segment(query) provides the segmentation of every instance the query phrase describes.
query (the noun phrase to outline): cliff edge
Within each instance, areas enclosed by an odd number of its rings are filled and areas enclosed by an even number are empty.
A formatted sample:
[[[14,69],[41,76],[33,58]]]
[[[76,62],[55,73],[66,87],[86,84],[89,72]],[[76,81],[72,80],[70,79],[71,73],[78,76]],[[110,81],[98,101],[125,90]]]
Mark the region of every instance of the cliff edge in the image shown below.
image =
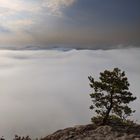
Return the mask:
[[[52,134],[47,136],[47,137],[40,139],[43,140],[140,140],[140,125],[135,125],[130,127],[130,126],[109,125],[101,126],[96,126],[92,124],[87,124],[89,125],[82,125],[68,128],[61,130],[59,130]]]

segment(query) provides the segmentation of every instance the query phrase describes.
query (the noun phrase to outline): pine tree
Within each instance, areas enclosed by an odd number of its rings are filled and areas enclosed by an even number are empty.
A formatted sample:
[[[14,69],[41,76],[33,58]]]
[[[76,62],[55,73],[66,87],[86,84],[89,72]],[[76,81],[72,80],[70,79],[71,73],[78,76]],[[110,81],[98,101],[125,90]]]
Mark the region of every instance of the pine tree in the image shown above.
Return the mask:
[[[105,71],[100,73],[99,81],[95,81],[93,77],[91,76],[88,77],[90,82],[90,87],[93,88],[94,92],[90,94],[90,96],[92,99],[93,105],[90,106],[90,109],[95,109],[95,112],[104,119],[102,119],[102,124],[106,125],[105,124],[107,123],[110,116],[111,115],[109,114],[114,115],[122,119],[126,119],[129,116],[134,112],[128,105],[128,104],[136,99],[136,97],[133,97],[131,92],[129,90],[129,83],[124,71],[122,73],[121,70],[118,68],[114,68],[113,71],[111,71],[105,70]]]

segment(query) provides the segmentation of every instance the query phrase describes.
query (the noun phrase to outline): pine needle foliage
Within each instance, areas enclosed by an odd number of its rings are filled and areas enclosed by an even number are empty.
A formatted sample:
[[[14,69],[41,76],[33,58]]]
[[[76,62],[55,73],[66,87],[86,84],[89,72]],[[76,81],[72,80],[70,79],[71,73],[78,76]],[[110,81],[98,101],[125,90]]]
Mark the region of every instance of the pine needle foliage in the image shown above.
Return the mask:
[[[103,118],[102,120],[102,124],[106,125],[110,116],[111,115],[116,115],[116,117],[118,117],[124,120],[125,119],[133,113],[136,112],[128,106],[128,104],[136,99],[136,97],[133,97],[132,93],[129,91],[129,87],[130,85],[124,71],[120,72],[122,71],[118,68],[114,68],[112,71],[106,70],[105,71],[100,73],[99,80],[97,81],[91,76],[88,77],[88,78],[90,82],[90,86],[93,90],[93,93],[90,94],[91,99],[93,104],[90,107],[90,109],[94,109],[97,114]]]

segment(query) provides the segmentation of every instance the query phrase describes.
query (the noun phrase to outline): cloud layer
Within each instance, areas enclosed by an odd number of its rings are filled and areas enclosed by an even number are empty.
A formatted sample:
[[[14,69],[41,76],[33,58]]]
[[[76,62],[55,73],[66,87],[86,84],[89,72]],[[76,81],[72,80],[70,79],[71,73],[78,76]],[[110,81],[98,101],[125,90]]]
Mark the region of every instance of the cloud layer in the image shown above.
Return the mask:
[[[82,0],[21,0],[0,0],[0,47],[11,45],[18,45],[16,46],[25,45],[38,45],[47,47],[49,45],[61,44],[70,45],[76,45],[93,48],[100,45],[103,49],[105,45],[112,46],[122,44],[125,46],[132,45],[139,46],[140,42],[140,32],[139,28],[140,22],[139,18],[140,16],[140,5],[139,1],[135,0],[127,0],[122,1],[120,0],[116,1],[108,0],[105,2],[100,1]]]
[[[68,0],[70,1],[64,0],[48,0],[34,1],[20,0],[22,1],[16,0],[11,1],[9,0],[4,0],[6,1],[0,0],[0,18],[4,20],[2,20],[1,19],[0,24],[12,30],[14,30],[18,27],[19,31],[22,28],[26,27],[24,26],[29,26],[31,25],[36,21],[34,20],[38,20],[37,16],[41,15],[44,11],[46,15],[61,15],[61,12],[62,8],[68,7],[74,3],[74,0]]]
[[[98,78],[98,73],[106,69],[111,69],[117,67],[125,71],[131,85],[130,89],[137,97],[137,101],[136,101],[130,105],[137,110],[133,117],[136,121],[137,119],[140,123],[140,113],[139,109],[140,101],[140,97],[139,93],[140,89],[139,85],[140,77],[140,68],[139,64],[140,56],[140,49],[133,49],[121,50],[110,50],[106,51],[100,50],[80,50],[60,51],[56,50],[24,51],[10,51],[6,50],[4,51],[0,51],[0,108],[1,115],[0,124],[1,124],[0,131],[0,136],[4,135],[9,138],[13,137],[14,134],[27,135],[27,134],[33,137],[37,137],[46,136],[47,134],[59,129],[78,124],[85,124],[90,123],[90,119],[94,113],[88,109],[91,103],[91,100],[89,96],[91,90],[89,86],[88,76],[91,75]]]
[[[76,1],[74,0],[68,0],[70,1],[64,0],[43,0],[42,6],[48,9],[48,12],[53,15],[60,16],[62,15],[61,8],[67,7],[71,5]]]

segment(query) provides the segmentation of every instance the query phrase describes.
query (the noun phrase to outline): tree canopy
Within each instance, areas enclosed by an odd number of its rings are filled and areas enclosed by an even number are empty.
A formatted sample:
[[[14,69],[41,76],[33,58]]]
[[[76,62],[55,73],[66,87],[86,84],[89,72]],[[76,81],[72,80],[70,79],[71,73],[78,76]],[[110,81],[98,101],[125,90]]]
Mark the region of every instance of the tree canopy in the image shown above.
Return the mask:
[[[97,114],[103,118],[102,123],[102,124],[106,124],[110,115],[114,115],[122,119],[126,119],[129,116],[134,112],[128,105],[128,104],[136,99],[136,97],[133,97],[132,93],[129,91],[129,87],[130,85],[124,71],[120,72],[122,71],[118,68],[114,68],[112,71],[106,70],[105,71],[100,73],[99,80],[97,81],[91,76],[88,77],[88,78],[90,82],[90,86],[93,90],[93,93],[89,94],[92,99],[93,104],[90,107],[90,109],[94,109]]]

